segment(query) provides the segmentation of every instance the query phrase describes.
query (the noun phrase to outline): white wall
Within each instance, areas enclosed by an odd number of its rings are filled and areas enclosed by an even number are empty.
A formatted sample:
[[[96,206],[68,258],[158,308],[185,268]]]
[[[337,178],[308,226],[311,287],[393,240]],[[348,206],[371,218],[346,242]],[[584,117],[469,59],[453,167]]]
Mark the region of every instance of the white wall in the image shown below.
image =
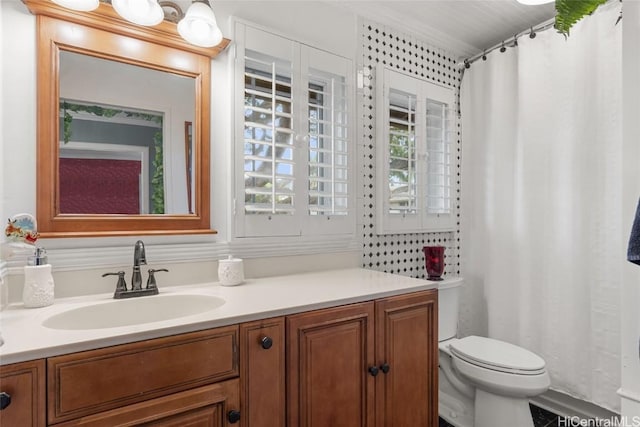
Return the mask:
[[[8,302],[8,271],[5,262],[0,254],[0,310],[4,309]],[[4,161],[4,136],[0,131],[0,183],[6,182],[7,178],[5,174]],[[0,203],[0,218],[5,218],[3,211],[4,197],[4,185],[0,184],[0,199],[3,203]],[[1,61],[0,64],[0,99],[3,99],[3,69]],[[4,129],[3,122],[3,103],[0,103],[0,129]],[[0,8],[0,25],[2,22],[2,8]],[[0,52],[3,48],[0,43]],[[0,332],[0,340],[1,338],[1,330]]]
[[[0,168],[2,180],[0,184],[0,222],[17,213],[25,212],[36,213],[36,27],[35,19],[20,0],[0,0],[1,42],[2,115]],[[145,236],[144,240],[152,260],[169,262],[178,261],[188,262],[202,260],[208,262],[220,258],[228,249],[228,232],[231,219],[228,201],[231,197],[232,98],[232,70],[234,55],[234,43],[212,62],[212,133],[211,137],[212,185],[211,203],[212,211],[212,227],[218,230],[218,235],[184,236]],[[217,1],[212,3],[223,33],[227,38],[234,38],[229,19],[232,15],[274,30],[284,35],[355,60],[356,54],[357,27],[355,15],[341,7],[317,1],[300,2],[272,1]],[[68,266],[77,255],[83,260],[77,269],[89,269],[106,266],[127,266],[130,262],[133,244],[140,236],[123,237],[68,239],[42,239],[40,243],[47,248],[55,273],[59,266],[66,263],[65,282],[75,282]],[[329,257],[323,256],[321,263],[315,263],[313,255],[298,265],[310,269],[330,268],[334,265],[344,266],[346,258],[350,266],[359,266],[359,257],[337,252]],[[10,263],[11,283],[21,283],[20,268]],[[283,256],[293,254],[294,250],[283,244],[276,252]],[[276,263],[282,273],[287,273],[291,263]],[[203,268],[203,275],[211,273],[210,280],[215,277],[210,268]],[[259,271],[247,273],[257,276]],[[5,239],[2,232],[0,242]],[[258,250],[250,247],[254,254]]]
[[[2,153],[2,171],[0,215],[3,230],[5,219],[14,214],[24,212],[35,212],[35,185],[36,181],[35,170],[36,108],[35,19],[26,12],[26,8],[19,0],[1,1],[2,61]]]
[[[624,257],[634,214],[640,193],[640,122],[640,52],[637,47],[640,42],[640,3],[632,1],[623,3],[623,88],[623,201],[623,241],[625,245],[621,250],[621,255]],[[620,392],[622,403],[621,415],[626,417],[631,426],[632,416],[640,416],[640,309],[640,266],[625,262],[623,267],[621,341],[622,369],[622,382]]]

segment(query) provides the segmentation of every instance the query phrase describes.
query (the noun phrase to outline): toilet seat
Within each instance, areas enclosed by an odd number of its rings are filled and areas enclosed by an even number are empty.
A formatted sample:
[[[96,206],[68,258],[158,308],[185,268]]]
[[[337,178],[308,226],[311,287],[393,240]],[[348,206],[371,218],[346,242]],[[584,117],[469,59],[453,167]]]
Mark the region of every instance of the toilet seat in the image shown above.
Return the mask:
[[[451,352],[453,356],[463,360],[468,363],[487,369],[509,374],[526,375],[539,375],[545,373],[545,364],[544,360],[535,354],[521,347],[505,342],[489,338],[474,336],[464,338],[452,341],[449,346]]]

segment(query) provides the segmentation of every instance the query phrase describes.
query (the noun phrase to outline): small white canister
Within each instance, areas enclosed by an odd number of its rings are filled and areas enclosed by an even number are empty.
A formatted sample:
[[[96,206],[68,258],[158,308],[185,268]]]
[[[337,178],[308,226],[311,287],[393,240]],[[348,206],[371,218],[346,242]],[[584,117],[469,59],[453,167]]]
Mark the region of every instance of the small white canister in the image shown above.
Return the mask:
[[[218,271],[218,275],[219,281],[222,286],[235,286],[241,284],[244,280],[244,275],[243,260],[238,258],[233,258],[230,254],[227,259],[219,260]]]

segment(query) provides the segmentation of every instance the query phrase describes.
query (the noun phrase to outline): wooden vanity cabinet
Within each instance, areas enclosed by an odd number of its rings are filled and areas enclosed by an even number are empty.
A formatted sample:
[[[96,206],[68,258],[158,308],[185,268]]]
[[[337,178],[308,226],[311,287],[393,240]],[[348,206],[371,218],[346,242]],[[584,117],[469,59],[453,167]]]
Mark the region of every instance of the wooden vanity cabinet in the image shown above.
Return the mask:
[[[223,327],[70,354],[0,367],[0,392],[11,394],[11,404],[0,412],[0,426],[110,426],[120,425],[249,427],[431,427],[437,425],[438,406],[437,290],[428,290],[369,301]]]
[[[407,427],[431,427],[437,425],[437,395],[438,391],[437,374],[437,290],[429,290],[367,302],[287,316],[287,395],[288,425],[300,427]]]
[[[235,381],[221,388],[201,388],[209,385],[238,377],[238,325],[144,341],[49,358],[47,362],[48,424],[75,421],[67,425],[81,425],[85,423],[99,425],[110,425],[99,420],[115,417],[125,424],[135,425],[138,420],[151,420],[152,409],[184,403],[185,407],[202,408],[211,417],[221,408],[238,411],[239,382]]]
[[[285,323],[282,317],[240,324],[240,371],[241,393],[241,413],[240,426],[245,427],[286,427],[285,364]]]
[[[0,410],[0,426],[7,427],[38,427],[46,425],[46,420],[45,360],[40,360],[26,362],[0,366],[0,393],[6,393],[3,400],[4,409]]]

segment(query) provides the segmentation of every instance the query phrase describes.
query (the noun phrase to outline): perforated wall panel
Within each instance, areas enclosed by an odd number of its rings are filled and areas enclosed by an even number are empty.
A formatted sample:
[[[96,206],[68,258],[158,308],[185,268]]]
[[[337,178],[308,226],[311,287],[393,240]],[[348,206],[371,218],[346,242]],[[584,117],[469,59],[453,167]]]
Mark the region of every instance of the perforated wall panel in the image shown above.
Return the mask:
[[[460,247],[459,214],[457,214],[456,228],[454,232],[389,235],[376,235],[376,175],[376,98],[375,68],[379,63],[422,78],[454,88],[458,96],[461,74],[456,65],[456,59],[453,55],[432,46],[400,31],[363,19],[359,23],[359,37],[360,41],[359,70],[363,70],[363,86],[357,97],[361,100],[359,121],[358,146],[361,193],[358,198],[361,203],[358,228],[363,234],[363,267],[376,270],[419,278],[426,277],[422,247],[429,245],[446,246],[446,260],[445,275],[460,275]],[[453,161],[453,171],[456,211],[459,212],[460,192],[460,160],[461,144],[460,125],[458,121],[457,125],[457,136],[452,147]]]

